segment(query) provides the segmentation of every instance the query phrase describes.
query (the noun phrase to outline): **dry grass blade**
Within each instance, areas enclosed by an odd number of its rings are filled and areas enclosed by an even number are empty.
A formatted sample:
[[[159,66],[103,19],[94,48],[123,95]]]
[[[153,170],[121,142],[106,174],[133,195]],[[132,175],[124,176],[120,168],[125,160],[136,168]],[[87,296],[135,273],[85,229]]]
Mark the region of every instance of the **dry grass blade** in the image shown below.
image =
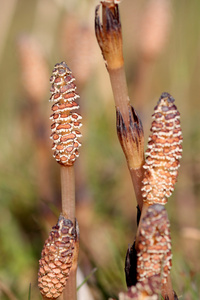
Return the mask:
[[[9,300],[17,300],[17,299],[10,289],[5,285],[7,284],[4,284],[1,280],[0,282],[0,291],[1,291],[6,295]]]

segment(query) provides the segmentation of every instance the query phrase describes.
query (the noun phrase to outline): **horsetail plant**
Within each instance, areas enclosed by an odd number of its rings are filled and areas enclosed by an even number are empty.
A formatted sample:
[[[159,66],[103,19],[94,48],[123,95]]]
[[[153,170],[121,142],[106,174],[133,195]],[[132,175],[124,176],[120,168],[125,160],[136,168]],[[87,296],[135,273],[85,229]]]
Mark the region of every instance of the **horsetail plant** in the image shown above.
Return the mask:
[[[179,163],[181,156],[182,149],[181,145],[182,139],[182,135],[180,125],[180,115],[174,103],[174,99],[167,93],[162,94],[155,109],[151,130],[152,134],[149,139],[146,162],[144,158],[144,135],[141,120],[131,105],[129,100],[125,75],[123,53],[122,47],[123,47],[118,4],[120,1],[101,1],[102,17],[102,22],[99,15],[100,5],[96,6],[95,17],[95,29],[97,40],[101,50],[109,74],[115,102],[117,118],[117,129],[118,137],[125,155],[132,179],[139,209],[138,220],[139,224],[134,244],[127,252],[125,268],[127,284],[130,290],[132,285],[138,285],[137,281],[142,281],[155,275],[163,275],[161,282],[161,293],[164,298],[171,300],[175,298],[171,283],[170,273],[171,263],[171,242],[168,229],[169,225],[165,210],[162,206],[167,203],[167,199],[171,194],[174,189],[174,185],[177,179]],[[158,252],[153,256],[148,250],[141,247],[149,243],[145,233],[149,233],[149,229],[154,230],[152,241],[161,242]],[[155,273],[147,272],[149,267],[152,268],[152,262],[157,270]],[[166,258],[163,252],[164,247],[168,253]],[[161,263],[165,264],[161,273]],[[156,218],[158,218],[159,222],[157,225]],[[129,299],[125,297],[120,299]],[[133,297],[131,299],[137,299]]]
[[[81,135],[79,130],[82,125],[80,121],[82,117],[76,111],[79,107],[76,101],[79,97],[75,92],[76,88],[74,81],[75,79],[71,71],[64,61],[56,65],[50,78],[51,86],[51,96],[50,101],[53,101],[52,109],[53,113],[50,118],[53,122],[51,126],[52,133],[51,138],[53,142],[52,148],[54,152],[53,156],[61,166],[61,185],[62,211],[57,224],[53,227],[48,239],[46,240],[39,263],[38,283],[43,299],[56,299],[63,293],[63,300],[76,300],[76,275],[79,244],[79,235],[78,224],[75,218],[75,188],[74,163],[79,154],[79,148],[81,144],[78,139]]]
[[[180,114],[174,102],[174,98],[168,93],[163,93],[154,109],[154,113],[152,116],[153,120],[151,128],[151,136],[150,134],[147,147],[145,164],[143,166],[145,170],[142,185],[143,207],[141,217],[136,236],[135,248],[138,249],[139,237],[143,218],[150,206],[156,204],[165,205],[167,202],[167,198],[171,196],[178,176],[178,169],[180,165],[180,159],[182,156],[182,145],[181,145],[183,138],[180,123]],[[169,273],[166,281],[162,286],[162,294],[165,299],[167,294],[170,299],[174,299],[174,294],[171,283],[170,275]]]
[[[157,275],[161,278],[160,291],[164,299],[174,299],[174,293],[172,287],[170,275],[170,271],[172,264],[171,240],[170,231],[170,224],[168,218],[167,213],[163,205],[158,204],[154,204],[149,206],[145,214],[141,219],[137,241],[137,281],[141,282],[148,278]]]
[[[144,166],[143,166],[145,170],[142,182],[142,192],[143,202],[142,217],[150,205],[157,204],[165,205],[167,202],[167,198],[170,197],[174,189],[174,186],[177,180],[178,173],[178,169],[180,165],[179,161],[182,155],[182,133],[180,125],[180,115],[174,102],[174,98],[168,93],[163,93],[154,109],[154,113],[152,116],[153,120],[151,128],[151,134],[149,137],[146,153],[146,158]],[[136,241],[136,248],[137,246],[137,239]]]

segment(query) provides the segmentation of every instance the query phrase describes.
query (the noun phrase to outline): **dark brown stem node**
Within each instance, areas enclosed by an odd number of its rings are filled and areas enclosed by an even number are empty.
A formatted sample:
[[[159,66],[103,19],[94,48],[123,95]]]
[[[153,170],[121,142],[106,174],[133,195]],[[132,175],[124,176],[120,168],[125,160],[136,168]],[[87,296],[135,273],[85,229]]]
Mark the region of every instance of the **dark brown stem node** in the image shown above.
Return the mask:
[[[126,126],[121,113],[117,108],[116,112],[117,132],[120,143],[125,155],[130,169],[137,169],[143,165],[144,161],[144,135],[142,123],[139,117],[136,112],[132,106],[129,106],[129,124],[128,129]]]
[[[126,125],[119,109],[116,109],[117,134],[122,148],[125,155],[131,176],[134,187],[138,205],[141,212],[143,201],[141,193],[142,182],[144,170],[143,171],[144,157],[144,135],[142,123],[139,117],[133,107],[129,105],[128,109],[129,115],[128,128]]]
[[[95,31],[97,40],[107,67],[109,69],[115,69],[120,68],[123,64],[122,38],[120,18],[118,6],[117,4],[102,2],[102,24],[99,16],[100,5],[97,6],[95,12]]]

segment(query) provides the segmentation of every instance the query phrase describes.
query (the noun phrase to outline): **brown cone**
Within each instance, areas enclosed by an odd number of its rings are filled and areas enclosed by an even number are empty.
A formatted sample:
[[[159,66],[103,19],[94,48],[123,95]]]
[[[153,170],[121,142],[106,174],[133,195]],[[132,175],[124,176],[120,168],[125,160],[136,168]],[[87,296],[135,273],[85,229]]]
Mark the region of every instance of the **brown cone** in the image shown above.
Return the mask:
[[[141,221],[141,225],[138,238],[137,257],[137,280],[142,281],[151,276],[158,275],[162,278],[162,283],[166,283],[166,281],[170,271],[172,262],[171,261],[172,257],[171,248],[170,224],[168,218],[167,213],[163,205],[155,204],[150,206]]]
[[[65,218],[61,215],[59,218],[58,223],[52,229],[47,240],[45,242],[44,247],[41,254],[41,258],[39,261],[38,284],[41,294],[45,297],[50,299],[54,299],[58,298],[61,294],[65,286],[67,280],[69,276],[70,270],[72,266],[75,243],[77,236],[76,230],[71,220]]]
[[[151,128],[152,133],[149,138],[146,154],[147,155],[144,166],[145,171],[144,175],[142,191],[143,201],[151,205],[155,203],[162,204],[167,204],[167,198],[171,195],[178,177],[178,169],[180,165],[179,161],[182,155],[182,133],[180,123],[180,114],[174,104],[174,99],[169,93],[163,93],[154,109],[153,120]]]

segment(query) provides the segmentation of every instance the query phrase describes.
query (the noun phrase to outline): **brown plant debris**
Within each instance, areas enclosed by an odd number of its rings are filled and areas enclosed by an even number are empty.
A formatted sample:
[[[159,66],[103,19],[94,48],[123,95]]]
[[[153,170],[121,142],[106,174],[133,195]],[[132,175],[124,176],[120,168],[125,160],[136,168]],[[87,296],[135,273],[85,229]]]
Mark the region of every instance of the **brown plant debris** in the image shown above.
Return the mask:
[[[152,133],[149,138],[146,154],[147,155],[144,167],[145,171],[144,175],[142,191],[143,201],[149,204],[157,203],[162,204],[167,204],[167,198],[171,195],[178,177],[178,169],[180,165],[179,161],[182,156],[182,133],[180,123],[180,115],[174,103],[174,99],[169,93],[163,93],[154,109],[153,120],[151,128]]]
[[[135,240],[133,244],[134,245],[128,247],[125,260],[125,269],[126,283],[128,288],[134,285],[136,285],[137,281],[137,252],[135,246]]]
[[[79,106],[76,101],[80,96],[75,93],[76,87],[74,81],[75,79],[71,71],[64,61],[55,65],[50,81],[52,85],[50,90],[51,94],[50,101],[54,102],[52,109],[53,113],[50,118],[54,122],[51,126],[52,132],[51,138],[53,141],[52,149],[55,153],[53,155],[57,162],[63,165],[73,165],[74,162],[79,155],[79,148],[81,144],[78,139],[81,135],[81,132],[79,130],[82,125],[80,121],[82,119],[81,115],[73,111],[78,110]]]
[[[139,300],[157,300],[159,299],[160,287],[161,286],[160,277],[158,276],[151,276],[153,277],[146,278],[144,281],[140,282],[137,283],[136,286],[133,286],[129,288],[128,292],[119,294],[119,300],[134,300],[132,299]]]
[[[71,220],[67,219],[60,215],[58,222],[52,229],[47,240],[46,240],[41,254],[41,258],[39,261],[38,284],[40,291],[43,296],[47,298],[54,299],[58,298],[61,294],[66,284],[66,282],[69,276],[73,261],[74,250],[75,244],[77,237],[77,233],[73,223]]]
[[[137,255],[137,280],[142,281],[146,278],[156,275],[160,275],[162,279],[162,283],[166,283],[166,280],[171,268],[171,260],[172,258],[171,247],[170,224],[168,218],[167,213],[163,205],[155,204],[149,207],[146,213],[141,221],[141,225],[138,238]]]

